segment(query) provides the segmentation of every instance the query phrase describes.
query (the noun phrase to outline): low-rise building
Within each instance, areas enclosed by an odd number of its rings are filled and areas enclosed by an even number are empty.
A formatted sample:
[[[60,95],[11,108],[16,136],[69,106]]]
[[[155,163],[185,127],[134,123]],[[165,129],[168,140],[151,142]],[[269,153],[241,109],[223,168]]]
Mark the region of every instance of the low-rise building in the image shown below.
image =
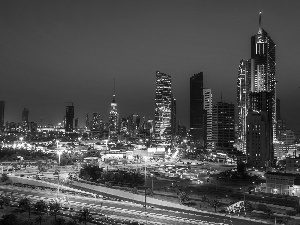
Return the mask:
[[[290,173],[269,172],[265,172],[266,182],[266,193],[280,194],[283,195],[300,196],[300,174]]]
[[[299,173],[300,175],[300,157],[290,158],[291,157],[287,158],[286,159],[286,170],[284,170],[288,173]]]

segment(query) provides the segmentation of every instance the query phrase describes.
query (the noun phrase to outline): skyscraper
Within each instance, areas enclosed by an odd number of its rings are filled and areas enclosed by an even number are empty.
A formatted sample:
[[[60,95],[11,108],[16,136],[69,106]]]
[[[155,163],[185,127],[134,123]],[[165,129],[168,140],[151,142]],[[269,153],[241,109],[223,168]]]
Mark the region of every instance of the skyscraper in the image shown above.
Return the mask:
[[[229,151],[233,149],[233,145],[235,140],[235,106],[236,105],[223,102],[217,102],[212,108],[212,138],[213,146],[214,150],[227,151]]]
[[[0,131],[4,129],[4,117],[5,105],[5,101],[0,101]]]
[[[78,118],[76,118],[75,121],[75,130],[79,129],[78,128]]]
[[[172,136],[173,138],[176,134],[178,129],[177,126],[177,121],[176,106],[176,100],[173,96],[172,94],[171,114],[171,130]]]
[[[66,106],[66,110],[65,123],[65,131],[68,132],[73,132],[73,127],[74,113],[74,109],[73,102],[71,106]]]
[[[89,117],[88,113],[85,113],[85,128],[86,130],[90,129],[90,124]]]
[[[117,109],[117,104],[115,100],[115,93],[113,96],[113,99],[111,103],[111,109],[109,115],[109,139],[112,141],[117,141],[118,139],[118,125],[119,115]]]
[[[275,67],[276,66],[275,59],[275,49],[276,45],[275,44],[267,32],[262,28],[261,23],[261,12],[259,15],[259,28],[257,34],[251,37],[251,92],[259,92],[266,91],[272,93],[272,126],[273,140],[277,139],[276,138],[276,90]]]
[[[271,121],[270,121],[266,111],[256,112],[258,111],[250,111],[247,116],[247,125],[246,129],[247,133],[246,139],[247,141],[246,149],[247,153],[247,163],[252,166],[259,167],[267,167],[271,166],[273,161],[274,155],[272,144],[272,139],[269,138],[272,134],[272,130],[270,129],[272,126]]]
[[[238,116],[238,142],[241,148],[247,155],[247,162],[253,166],[260,165],[269,166],[272,161],[272,157],[274,156],[273,143],[276,139],[277,118],[276,107],[276,102],[275,57],[275,44],[267,32],[261,27],[261,12],[259,15],[259,28],[257,34],[251,37],[251,60],[241,60],[240,62],[237,80],[237,94]],[[261,137],[256,137],[259,133]]]
[[[29,117],[29,110],[26,108],[24,108],[22,114],[22,120],[23,124],[27,124],[29,120],[28,121]]]
[[[100,114],[96,112],[93,112],[92,117],[91,130],[92,131],[99,131],[103,130],[103,120]]]
[[[208,88],[204,89],[203,88],[204,104],[204,110],[205,110],[207,115],[206,118],[206,132],[207,146],[207,150],[212,150],[212,96],[211,89],[206,89]]]
[[[158,144],[171,145],[172,129],[171,125],[172,103],[172,99],[173,99],[171,87],[171,76],[157,71],[156,74],[156,86],[155,105],[155,109],[154,132],[154,142]]]
[[[206,132],[205,130],[206,124],[205,126],[206,120],[206,113],[204,109],[203,83],[203,72],[193,75],[190,79],[190,131],[191,139],[194,143],[199,144],[204,148],[206,140],[205,136]]]
[[[238,143],[240,147],[240,149],[244,152],[246,152],[246,119],[250,105],[249,94],[251,90],[251,60],[241,60],[240,63],[238,72],[237,83],[237,96],[238,118],[238,124],[237,122],[238,128],[237,132],[238,138]]]

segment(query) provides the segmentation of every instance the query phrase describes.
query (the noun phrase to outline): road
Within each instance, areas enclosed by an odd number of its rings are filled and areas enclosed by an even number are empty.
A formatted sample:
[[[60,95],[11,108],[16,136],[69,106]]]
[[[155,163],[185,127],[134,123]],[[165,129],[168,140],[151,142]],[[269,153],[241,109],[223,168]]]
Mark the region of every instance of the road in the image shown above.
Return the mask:
[[[112,218],[117,218],[125,220],[129,220],[143,222],[149,224],[157,224],[161,225],[164,224],[171,225],[202,224],[208,224],[212,225],[214,224],[254,225],[263,223],[234,218],[230,218],[227,216],[210,214],[203,212],[199,212],[184,210],[172,210],[164,208],[153,208],[147,207],[146,212],[142,205],[134,203],[122,201],[115,201],[76,196],[70,195],[60,194],[61,199],[62,198],[68,197],[69,201],[62,204],[68,208],[73,208],[78,210],[84,207],[90,208],[90,210],[93,214],[95,218],[99,218],[103,217],[103,214]],[[2,186],[1,188],[2,194],[13,196],[17,201],[23,197],[27,196],[34,201],[43,200],[47,201],[51,198],[56,197],[56,192],[36,190],[20,187]]]

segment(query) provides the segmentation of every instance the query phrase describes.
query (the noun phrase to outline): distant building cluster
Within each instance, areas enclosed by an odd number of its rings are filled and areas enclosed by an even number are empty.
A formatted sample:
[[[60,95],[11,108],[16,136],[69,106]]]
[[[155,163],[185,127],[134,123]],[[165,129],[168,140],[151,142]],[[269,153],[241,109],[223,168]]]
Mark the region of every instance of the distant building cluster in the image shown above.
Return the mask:
[[[68,133],[79,132],[86,132],[92,138],[110,141],[115,143],[123,141],[128,142],[136,142],[141,141],[150,147],[172,147],[176,142],[180,143],[185,142],[189,147],[189,153],[199,156],[202,152],[239,155],[241,160],[254,167],[273,167],[277,160],[287,157],[297,158],[300,154],[300,148],[298,143],[299,135],[288,129],[286,124],[286,120],[281,117],[280,108],[280,101],[276,94],[275,59],[275,51],[276,45],[270,36],[262,27],[260,13],[258,32],[251,37],[251,59],[242,59],[239,63],[236,83],[237,93],[237,104],[224,102],[221,95],[220,100],[213,103],[212,90],[204,86],[204,73],[200,72],[190,76],[189,117],[190,121],[189,129],[180,123],[177,113],[177,102],[172,89],[172,76],[156,70],[155,77],[155,92],[153,118],[147,118],[136,113],[132,113],[126,117],[120,117],[115,90],[111,102],[107,122],[103,121],[103,116],[97,112],[85,113],[84,127],[79,127],[79,122],[75,115],[75,105],[71,102],[67,102],[63,122],[56,126],[52,125],[43,125],[42,117],[40,126],[29,120],[29,109],[25,108],[22,113],[20,122],[5,122],[5,101],[0,101],[0,128],[2,132],[31,132],[51,130]]]

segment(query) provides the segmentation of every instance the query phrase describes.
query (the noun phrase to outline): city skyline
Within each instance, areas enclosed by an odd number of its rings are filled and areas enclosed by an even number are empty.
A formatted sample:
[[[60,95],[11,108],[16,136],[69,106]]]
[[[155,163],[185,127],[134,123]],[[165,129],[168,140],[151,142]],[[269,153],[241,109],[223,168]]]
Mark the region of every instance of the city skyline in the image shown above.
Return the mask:
[[[35,1],[13,3],[8,1],[1,1],[1,7],[0,68],[2,87],[0,93],[0,100],[5,102],[5,121],[21,121],[23,108],[29,109],[29,121],[34,121],[40,124],[40,117],[43,117],[43,124],[63,122],[67,102],[74,102],[75,118],[79,118],[80,127],[85,125],[85,112],[92,116],[92,112],[97,112],[102,116],[104,121],[108,121],[111,99],[114,93],[114,77],[116,81],[116,96],[120,118],[136,113],[154,119],[155,83],[155,70],[172,76],[172,90],[177,102],[177,114],[181,124],[189,127],[189,79],[192,75],[200,72],[204,73],[204,88],[211,88],[214,104],[220,100],[221,93],[225,102],[236,104],[236,80],[240,60],[249,58],[251,36],[258,31],[258,13],[262,10],[262,27],[270,34],[277,45],[276,62],[277,96],[281,101],[281,114],[287,121],[287,127],[296,131],[300,130],[299,106],[297,105],[300,80],[296,75],[300,68],[297,62],[297,54],[300,50],[296,44],[300,35],[291,21],[300,21],[297,11],[300,3],[294,0],[285,5],[279,1],[253,1],[249,2],[231,1],[224,3],[220,1],[209,2],[195,1],[157,1],[147,2],[129,1],[125,3],[120,1],[87,1],[55,1],[50,3]]]

